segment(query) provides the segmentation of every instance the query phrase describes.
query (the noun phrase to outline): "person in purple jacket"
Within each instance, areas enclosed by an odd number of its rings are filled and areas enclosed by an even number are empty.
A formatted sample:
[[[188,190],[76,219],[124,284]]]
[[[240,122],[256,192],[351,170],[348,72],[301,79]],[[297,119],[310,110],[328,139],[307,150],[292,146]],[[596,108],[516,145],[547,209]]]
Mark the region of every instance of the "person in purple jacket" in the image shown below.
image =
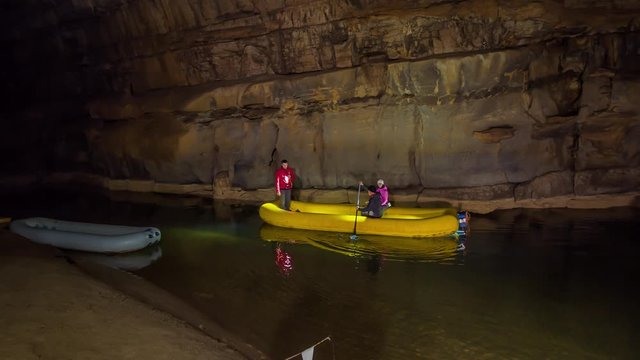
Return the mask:
[[[381,201],[381,205],[384,207],[382,208],[387,208],[391,207],[388,196],[388,189],[386,185],[384,183],[383,179],[378,179],[377,182],[377,192],[380,193],[382,202]]]
[[[391,207],[391,203],[389,201],[389,195],[387,186],[384,184],[384,180],[382,179],[378,179],[377,182],[377,188],[376,192],[380,195],[381,199],[381,203],[383,210],[388,208]],[[364,186],[363,182],[361,181],[360,181],[359,185]]]

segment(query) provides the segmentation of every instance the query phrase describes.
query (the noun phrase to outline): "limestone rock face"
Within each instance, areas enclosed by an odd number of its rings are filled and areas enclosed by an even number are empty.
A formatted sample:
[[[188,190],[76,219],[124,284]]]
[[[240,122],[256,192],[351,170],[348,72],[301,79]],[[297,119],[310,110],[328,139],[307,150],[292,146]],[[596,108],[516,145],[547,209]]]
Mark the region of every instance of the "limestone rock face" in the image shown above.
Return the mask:
[[[59,131],[45,138],[44,145],[58,150],[45,156],[29,147],[24,153],[24,167],[35,166],[45,170],[82,170],[114,179],[136,179],[175,184],[213,184],[214,197],[245,198],[237,192],[255,190],[261,200],[273,183],[273,174],[281,159],[287,158],[299,177],[297,187],[318,198],[316,190],[344,189],[382,177],[392,190],[415,190],[420,196],[475,200],[544,198],[565,195],[594,195],[638,190],[640,157],[640,1],[567,0],[563,1],[487,0],[446,1],[442,0],[201,1],[179,2],[148,0],[81,0],[56,4],[10,2],[1,39],[14,49],[4,65],[15,70],[31,49],[47,57],[30,60],[31,71],[4,73],[6,98],[20,98],[2,117],[24,117],[25,106],[51,122]],[[71,99],[86,106],[55,114],[42,107],[42,103],[68,103]],[[5,149],[22,147],[12,136],[3,135]]]

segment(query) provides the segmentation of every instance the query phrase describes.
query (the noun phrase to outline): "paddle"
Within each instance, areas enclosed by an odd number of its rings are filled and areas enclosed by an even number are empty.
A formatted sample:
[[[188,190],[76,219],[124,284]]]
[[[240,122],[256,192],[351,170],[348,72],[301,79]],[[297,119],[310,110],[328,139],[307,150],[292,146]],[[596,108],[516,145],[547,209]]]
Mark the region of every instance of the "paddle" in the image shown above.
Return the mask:
[[[360,192],[361,184],[358,184],[357,200],[354,225],[353,233],[350,237],[351,240],[356,240],[358,237],[356,233],[357,221],[358,213],[359,209],[360,197],[359,198]]]

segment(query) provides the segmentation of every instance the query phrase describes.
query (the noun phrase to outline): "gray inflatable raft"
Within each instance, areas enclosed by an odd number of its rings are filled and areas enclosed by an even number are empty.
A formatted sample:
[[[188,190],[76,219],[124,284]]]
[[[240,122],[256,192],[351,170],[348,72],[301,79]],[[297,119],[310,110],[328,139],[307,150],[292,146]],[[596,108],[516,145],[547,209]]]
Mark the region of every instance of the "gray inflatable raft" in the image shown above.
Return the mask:
[[[102,253],[119,253],[135,251],[159,242],[161,238],[161,231],[154,227],[138,227],[63,221],[49,218],[36,217],[11,221],[10,227],[11,231],[37,243],[51,245],[59,248]]]

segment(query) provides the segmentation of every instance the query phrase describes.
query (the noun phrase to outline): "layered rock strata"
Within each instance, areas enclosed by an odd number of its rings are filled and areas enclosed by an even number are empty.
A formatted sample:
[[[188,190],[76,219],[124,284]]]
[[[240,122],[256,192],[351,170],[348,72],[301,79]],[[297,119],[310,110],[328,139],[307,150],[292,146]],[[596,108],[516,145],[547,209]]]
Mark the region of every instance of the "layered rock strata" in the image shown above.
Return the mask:
[[[88,120],[57,124],[65,130],[47,141],[56,150],[45,163],[54,171],[78,170],[94,174],[111,182],[138,181],[172,188],[172,183],[200,187],[198,193],[210,191],[216,198],[271,199],[272,173],[284,157],[298,173],[301,195],[312,200],[345,201],[358,180],[385,179],[398,199],[526,202],[530,200],[632,193],[640,189],[640,31],[640,1],[408,1],[367,0],[176,2],[153,0],[125,1],[70,1],[66,11],[54,6],[49,24],[38,23],[17,31],[24,33],[49,26],[61,31],[47,35],[48,42],[59,41],[55,54],[67,54],[72,42],[83,63],[71,78],[79,82],[87,97]]]

